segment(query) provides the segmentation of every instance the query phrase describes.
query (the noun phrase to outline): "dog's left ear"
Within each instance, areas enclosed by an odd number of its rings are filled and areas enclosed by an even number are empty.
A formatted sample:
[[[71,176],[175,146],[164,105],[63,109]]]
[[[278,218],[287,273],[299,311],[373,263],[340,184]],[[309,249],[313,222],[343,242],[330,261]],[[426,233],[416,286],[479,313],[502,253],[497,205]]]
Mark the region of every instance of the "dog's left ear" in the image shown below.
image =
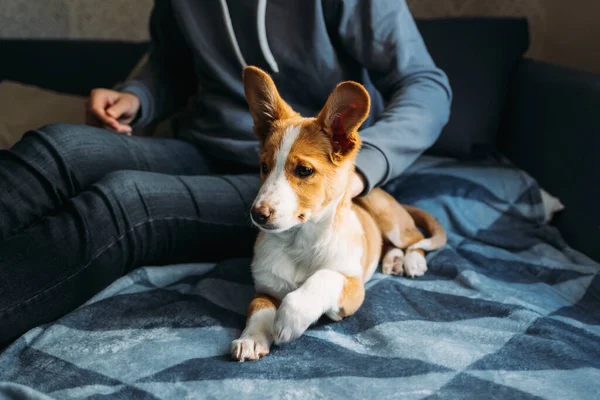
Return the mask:
[[[254,130],[256,135],[262,143],[269,134],[274,121],[290,118],[296,114],[292,109],[280,96],[273,80],[267,73],[256,67],[252,66],[247,66],[243,72],[243,81],[245,94],[254,122]]]
[[[369,113],[370,107],[370,96],[363,86],[355,82],[348,81],[340,83],[329,97],[324,107],[319,114],[317,119],[328,136],[332,144],[334,152],[334,158],[340,159],[357,149],[360,143],[360,139],[357,130],[366,119]]]

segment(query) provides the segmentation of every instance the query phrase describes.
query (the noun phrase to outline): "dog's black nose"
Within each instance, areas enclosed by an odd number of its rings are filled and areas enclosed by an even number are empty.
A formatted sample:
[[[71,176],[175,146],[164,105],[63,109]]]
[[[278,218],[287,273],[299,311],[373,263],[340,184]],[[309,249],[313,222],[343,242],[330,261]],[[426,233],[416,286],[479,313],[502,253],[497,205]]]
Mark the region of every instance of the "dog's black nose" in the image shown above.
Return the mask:
[[[256,207],[252,208],[251,212],[252,218],[255,222],[262,225],[266,223],[269,219],[273,213],[271,209],[267,207],[263,206],[261,207]]]

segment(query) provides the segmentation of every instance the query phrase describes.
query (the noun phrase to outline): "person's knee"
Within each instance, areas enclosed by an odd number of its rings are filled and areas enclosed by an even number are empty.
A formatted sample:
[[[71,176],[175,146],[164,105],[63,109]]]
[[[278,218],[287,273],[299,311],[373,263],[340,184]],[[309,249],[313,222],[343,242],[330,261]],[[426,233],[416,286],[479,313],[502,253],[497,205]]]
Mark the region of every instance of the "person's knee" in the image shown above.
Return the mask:
[[[54,136],[63,135],[66,133],[71,132],[81,126],[76,124],[62,123],[55,123],[51,124],[46,124],[35,130],[48,135]]]
[[[80,152],[80,144],[85,142],[85,126],[60,123],[54,124],[45,125],[37,129],[26,132],[20,141],[19,141],[12,147],[11,151],[16,155],[31,162],[32,159],[41,160],[45,160],[45,169],[59,158],[68,162],[70,158]]]
[[[56,123],[54,124],[48,124],[30,132],[28,134],[39,140],[52,143],[61,146],[59,147],[64,147],[73,142],[80,141],[90,127],[84,125],[80,125],[63,123]]]
[[[97,148],[101,140],[103,133],[101,129],[84,125],[59,123],[42,126],[38,129],[30,131],[23,137],[23,144],[17,147],[25,147],[25,150],[21,149],[20,152],[31,153],[27,149],[36,149],[39,154],[44,154],[53,159],[59,158],[70,166],[79,163],[85,154],[89,154],[89,150]]]
[[[85,126],[61,123],[45,125],[35,130],[31,130],[24,135],[23,140],[28,146],[32,146],[40,150],[47,149],[51,155],[55,155],[59,154],[63,157],[68,156],[71,152],[76,150],[80,143],[85,140]]]

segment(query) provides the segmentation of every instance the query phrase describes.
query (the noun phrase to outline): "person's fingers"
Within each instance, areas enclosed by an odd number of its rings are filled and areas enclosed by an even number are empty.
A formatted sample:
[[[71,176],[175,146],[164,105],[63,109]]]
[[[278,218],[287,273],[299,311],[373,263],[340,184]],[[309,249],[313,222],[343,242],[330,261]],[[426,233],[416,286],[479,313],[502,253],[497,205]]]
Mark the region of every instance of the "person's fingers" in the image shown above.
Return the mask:
[[[86,123],[93,126],[99,126],[108,129],[127,134],[131,134],[133,128],[128,124],[133,121],[135,114],[139,107],[139,101],[135,95],[100,88],[92,90],[89,97],[85,102],[86,108]]]
[[[97,118],[96,113],[92,111],[87,113],[87,124],[91,126],[101,127],[107,129],[113,130],[117,132],[130,134],[132,130],[130,126],[126,124],[122,124],[118,121],[111,117],[107,116],[103,119]]]
[[[91,114],[97,119],[101,122],[112,125],[117,121],[115,119],[107,115],[104,108],[99,106],[92,106],[90,109]]]
[[[116,130],[117,130],[117,132],[123,133],[129,135],[131,135],[132,131],[132,127],[126,124],[119,124],[119,125]]]
[[[127,97],[121,96],[116,101],[116,102],[106,109],[106,113],[111,117],[118,120],[124,116],[130,115],[133,107],[131,103],[127,99]]]
[[[123,134],[131,135],[132,131],[132,129],[130,125],[115,123],[117,124],[105,124],[101,125],[106,129],[110,129]]]
[[[109,91],[98,89],[94,89],[91,93],[87,101],[87,108],[94,118],[104,123],[110,123],[109,120],[112,119],[106,113],[106,108],[110,105],[113,100]]]
[[[113,130],[117,130],[120,125],[115,119],[105,115],[104,117],[98,115],[99,111],[98,110],[88,109],[86,112],[86,124],[91,126],[100,127]]]
[[[90,109],[86,109],[85,112],[85,123],[90,126],[98,127],[102,127],[107,124],[104,121],[96,116]]]

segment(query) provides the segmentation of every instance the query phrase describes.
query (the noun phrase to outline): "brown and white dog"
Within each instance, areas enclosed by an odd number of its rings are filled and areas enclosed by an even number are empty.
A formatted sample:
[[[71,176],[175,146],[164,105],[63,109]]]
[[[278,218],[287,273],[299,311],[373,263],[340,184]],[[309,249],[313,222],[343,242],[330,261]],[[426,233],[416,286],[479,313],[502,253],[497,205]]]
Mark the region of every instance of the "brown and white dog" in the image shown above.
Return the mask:
[[[272,79],[257,67],[246,67],[243,76],[245,93],[254,122],[254,130],[260,142],[261,186],[251,210],[252,221],[261,230],[255,245],[252,271],[256,294],[249,307],[246,324],[240,338],[232,342],[231,354],[236,361],[255,360],[268,354],[272,343],[281,344],[299,337],[324,314],[336,321],[353,314],[361,305],[365,295],[364,284],[371,278],[383,254],[382,273],[414,277],[423,275],[427,269],[424,252],[438,249],[446,243],[445,231],[433,216],[417,208],[401,205],[382,189],[374,189],[366,196],[352,200],[348,191],[356,157],[361,142],[357,130],[369,114],[370,98],[363,86],[354,82],[344,82],[338,85],[317,117],[305,118],[295,112],[280,96]],[[426,239],[414,223],[425,229],[431,236]]]

